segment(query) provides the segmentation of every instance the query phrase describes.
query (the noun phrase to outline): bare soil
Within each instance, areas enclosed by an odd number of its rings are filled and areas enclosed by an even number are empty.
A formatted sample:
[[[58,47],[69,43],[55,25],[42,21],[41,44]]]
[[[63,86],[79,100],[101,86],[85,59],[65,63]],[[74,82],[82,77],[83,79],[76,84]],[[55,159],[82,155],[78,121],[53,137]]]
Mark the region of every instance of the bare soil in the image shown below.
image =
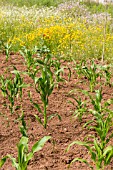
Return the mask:
[[[95,132],[91,132],[85,128],[83,128],[84,123],[92,119],[92,116],[85,114],[81,122],[77,119],[75,119],[72,115],[76,108],[76,103],[73,105],[69,103],[69,100],[72,100],[69,94],[70,90],[76,90],[76,97],[80,96],[83,100],[87,99],[83,94],[79,92],[79,89],[89,90],[89,85],[87,80],[83,77],[80,79],[78,84],[78,78],[75,72],[76,71],[72,71],[72,75],[70,81],[68,81],[68,71],[69,70],[65,69],[64,77],[68,82],[60,82],[59,87],[55,87],[53,92],[49,98],[49,105],[47,111],[48,116],[52,114],[58,113],[62,118],[61,122],[57,117],[52,118],[48,123],[47,129],[45,129],[39,124],[35,118],[35,114],[39,114],[37,110],[33,106],[30,102],[28,95],[29,89],[32,93],[33,98],[35,102],[41,103],[39,95],[35,91],[32,87],[28,87],[23,90],[23,99],[22,103],[19,98],[14,105],[22,106],[22,109],[17,108],[12,116],[8,108],[9,103],[8,99],[3,97],[0,91],[0,114],[1,112],[0,119],[0,159],[7,154],[11,154],[13,156],[17,158],[17,144],[21,138],[21,134],[19,128],[21,125],[17,120],[21,114],[23,109],[25,115],[25,119],[27,126],[28,130],[29,142],[29,151],[34,143],[46,135],[50,135],[52,138],[44,145],[43,149],[36,153],[33,158],[29,163],[28,170],[67,170],[70,162],[76,157],[87,159],[90,164],[93,165],[91,158],[86,148],[81,146],[75,145],[67,152],[65,151],[69,144],[76,140],[80,140],[83,141],[86,136],[90,133],[95,134]],[[5,55],[1,54],[0,57],[0,75],[4,75],[9,76],[12,69],[13,69],[12,64],[20,71],[25,71],[26,67],[23,65],[24,61],[23,57],[18,54],[12,54],[7,63],[5,60]],[[113,98],[113,87],[105,86],[103,81],[103,102],[110,98]],[[70,166],[70,170],[89,170],[89,168],[85,163],[75,162]],[[10,160],[7,160],[6,164],[0,170],[11,170],[16,169],[12,165]],[[33,82],[29,77],[24,75],[24,81],[29,84]],[[106,170],[113,170],[113,159],[108,167],[107,165]],[[66,62],[62,62],[62,65],[68,65],[72,70],[73,63]],[[88,107],[91,107],[90,101]],[[113,139],[110,142],[112,145]],[[98,89],[99,85],[95,88]],[[111,105],[111,109],[113,108]]]

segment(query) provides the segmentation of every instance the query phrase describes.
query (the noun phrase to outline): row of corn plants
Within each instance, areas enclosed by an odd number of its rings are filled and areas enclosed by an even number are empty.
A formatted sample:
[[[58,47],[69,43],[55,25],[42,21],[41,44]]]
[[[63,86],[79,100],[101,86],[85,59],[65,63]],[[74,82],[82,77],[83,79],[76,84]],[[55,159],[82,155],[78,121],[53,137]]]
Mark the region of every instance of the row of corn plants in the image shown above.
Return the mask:
[[[103,85],[111,87],[113,85],[111,81],[111,77],[112,77],[111,73],[110,68],[112,69],[112,65],[106,65],[102,64],[102,65],[95,63],[93,59],[91,62],[87,62],[84,60],[77,64],[74,60],[76,73],[79,79],[82,75],[88,82],[89,88],[89,90],[80,90],[79,88],[79,95],[81,96],[80,92],[81,94],[82,92],[82,98],[80,97],[76,98],[76,93],[77,89],[74,89],[69,92],[69,97],[73,98],[69,102],[74,105],[76,101],[76,107],[74,112],[72,116],[81,121],[83,120],[84,115],[88,117],[89,116],[92,118],[83,125],[84,130],[88,129],[89,130],[87,135],[85,136],[83,141],[74,141],[70,144],[66,150],[67,151],[69,151],[72,146],[75,145],[79,145],[84,147],[88,149],[89,154],[91,157],[92,162],[89,163],[86,159],[77,157],[73,159],[69,165],[69,168],[74,162],[78,161],[86,164],[90,169],[103,170],[104,170],[106,166],[110,164],[111,160],[113,157],[113,147],[110,143],[111,138],[113,138],[112,128],[113,124],[112,125],[113,117],[113,112],[110,108],[110,107],[113,103],[113,99],[112,98],[107,100],[108,101],[104,101],[103,94]],[[99,84],[99,89],[97,90],[95,89],[97,84]],[[87,100],[82,100],[83,96],[84,95]],[[91,103],[91,108],[88,107],[89,103]],[[104,81],[102,81],[103,76],[104,77]],[[93,131],[93,136],[92,134]]]
[[[87,113],[87,116],[91,114],[93,119],[85,123],[83,127],[88,129],[89,130],[90,130],[89,134],[85,136],[84,141],[75,141],[70,144],[66,150],[68,151],[73,145],[80,145],[86,147],[91,157],[92,163],[90,163],[86,160],[83,158],[76,158],[72,160],[69,166],[69,168],[71,164],[77,161],[79,161],[86,164],[92,169],[100,170],[104,170],[107,165],[109,165],[113,156],[113,146],[109,143],[111,139],[113,136],[112,129],[113,113],[112,109],[111,111],[108,106],[112,104],[110,103],[113,103],[112,98],[110,101],[110,99],[102,104],[102,88],[98,90],[96,90],[94,95],[91,94],[87,91],[82,91],[82,93],[83,93],[89,97],[91,104],[92,102],[93,109],[88,109],[87,105],[87,101],[85,105],[84,104],[84,100],[82,103],[81,100],[74,99],[76,100],[78,105],[77,108],[74,113],[73,116],[78,117],[80,122],[82,119],[83,115]],[[94,132],[94,135],[91,134],[91,132]],[[89,99],[88,102],[89,104]]]

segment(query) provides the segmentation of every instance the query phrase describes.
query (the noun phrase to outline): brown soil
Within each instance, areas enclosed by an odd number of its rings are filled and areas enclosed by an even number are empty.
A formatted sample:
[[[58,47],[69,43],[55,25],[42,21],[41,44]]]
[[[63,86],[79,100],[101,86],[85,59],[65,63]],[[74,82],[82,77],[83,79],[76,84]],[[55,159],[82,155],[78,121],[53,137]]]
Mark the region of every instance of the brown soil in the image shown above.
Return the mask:
[[[23,100],[22,104],[19,98],[14,105],[22,105],[22,109],[24,110],[26,124],[27,124],[29,140],[29,151],[34,143],[46,135],[50,135],[52,138],[44,146],[42,150],[36,153],[33,158],[29,163],[28,170],[64,170],[68,169],[69,163],[76,157],[87,159],[89,163],[94,166],[91,160],[91,158],[86,148],[81,146],[75,145],[66,153],[66,149],[70,143],[71,143],[75,140],[79,140],[83,141],[85,136],[90,133],[95,133],[89,131],[85,128],[83,128],[84,123],[93,118],[89,115],[84,115],[81,122],[77,119],[75,119],[72,115],[76,107],[76,102],[74,106],[67,101],[72,100],[68,94],[68,93],[75,88],[77,97],[81,96],[84,101],[87,98],[79,92],[78,89],[82,89],[89,90],[89,86],[86,78],[81,78],[81,83],[77,83],[78,79],[74,71],[73,72],[70,81],[60,83],[59,88],[55,87],[53,92],[49,98],[49,105],[47,110],[47,114],[49,115],[57,113],[61,116],[62,120],[61,122],[57,117],[52,118],[49,122],[46,130],[39,124],[35,118],[34,114],[38,114],[37,110],[33,107],[29,100],[28,93],[29,89],[31,91],[34,101],[41,103],[39,96],[32,87],[28,87],[23,90]],[[21,134],[19,128],[21,124],[17,121],[15,121],[21,113],[21,109],[16,109],[14,114],[11,115],[9,110],[6,104],[9,103],[7,99],[3,98],[2,94],[0,92],[0,110],[1,114],[0,119],[0,158],[7,154],[11,154],[12,156],[17,157],[17,144],[21,138]],[[10,56],[8,63],[5,60],[5,55],[0,55],[0,75],[4,74],[8,76],[12,69],[12,65],[16,66],[17,69],[21,71],[25,71],[25,66],[23,65],[24,59],[18,54],[14,55],[14,54]],[[113,87],[103,86],[103,100],[105,101],[110,98],[112,98]],[[89,170],[88,166],[83,163],[76,162],[71,165],[70,170]],[[10,160],[7,160],[6,164],[0,170],[11,170],[16,169],[12,165]],[[24,81],[27,83],[32,83],[32,80],[28,76],[24,77]],[[113,160],[106,169],[113,170]],[[65,69],[64,77],[68,81],[68,70]],[[72,63],[63,62],[63,66],[68,64],[71,69],[72,67]],[[97,85],[97,89],[100,87]],[[88,106],[90,108],[90,102]],[[110,143],[113,143],[112,139]]]

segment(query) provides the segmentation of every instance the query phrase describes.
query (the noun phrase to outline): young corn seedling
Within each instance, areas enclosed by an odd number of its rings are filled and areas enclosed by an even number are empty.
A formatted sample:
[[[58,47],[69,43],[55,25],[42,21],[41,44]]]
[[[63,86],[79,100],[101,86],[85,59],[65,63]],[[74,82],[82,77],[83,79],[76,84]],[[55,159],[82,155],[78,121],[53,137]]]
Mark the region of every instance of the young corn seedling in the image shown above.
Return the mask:
[[[43,109],[41,109],[40,105],[37,103],[33,102],[30,92],[29,95],[31,103],[35,106],[34,107],[38,109],[39,113],[43,114],[43,116],[44,120],[40,120],[42,119],[37,115],[35,115],[36,119],[44,126],[45,129],[47,127],[47,123],[49,119],[53,117],[53,115],[52,115],[49,117],[47,117],[47,107],[49,102],[47,101],[49,101],[49,97],[51,94],[53,90],[55,82],[54,84],[54,81],[53,74],[51,70],[52,63],[53,63],[52,61],[50,52],[48,48],[44,47],[43,48],[39,50],[41,51],[38,50],[38,51],[40,55],[41,59],[36,59],[36,63],[38,67],[38,72],[39,70],[40,75],[38,78],[37,75],[34,79],[34,86],[36,91],[40,96],[41,100],[43,104]],[[57,114],[54,114],[54,116],[58,116],[59,119],[61,117]]]
[[[27,66],[27,70],[26,74],[27,74],[34,80],[35,77],[38,71],[36,61],[35,63],[36,60],[37,59],[32,56],[35,54],[36,54],[36,48],[35,48],[32,50],[30,50],[25,47],[23,47],[23,48],[20,52],[20,54],[24,57],[25,61],[25,65]]]
[[[77,65],[77,63],[73,58],[74,65],[75,63],[75,68],[73,69],[75,69],[79,79],[80,77],[83,73],[82,67],[87,63],[85,62],[87,61],[83,60],[79,63]]]
[[[86,95],[89,96],[90,99],[95,111],[96,111],[101,114],[102,108],[102,88],[99,89],[94,91],[96,92],[95,95],[95,99],[94,96],[90,95],[88,91],[83,90],[82,92]]]
[[[81,75],[85,76],[88,80],[90,84],[90,91],[93,92],[94,90],[94,88],[97,82],[97,78],[100,76],[101,76],[97,70],[97,66],[92,59],[91,64],[90,66],[87,66],[86,61],[83,60],[80,64],[76,64],[75,62],[76,68],[75,69],[77,73],[79,76],[80,78],[80,74]]]
[[[6,44],[2,42],[1,43],[2,47],[3,46],[5,53],[6,57],[6,61],[8,61],[10,54],[10,50],[12,46],[11,44],[6,43]]]
[[[54,72],[57,84],[60,82],[64,81],[64,80],[61,76],[61,72],[63,75],[64,69],[65,68],[61,67],[61,62],[58,60],[54,60],[52,65],[54,68]]]
[[[18,150],[18,155],[17,159],[8,154],[9,155],[4,156],[0,161],[0,167],[2,167],[8,158],[12,161],[12,165],[14,166],[16,170],[27,170],[28,165],[29,161],[33,158],[35,152],[36,152],[42,149],[44,145],[51,137],[49,136],[45,136],[34,144],[31,150],[31,152],[28,152],[28,138],[24,136],[23,135],[19,142],[17,146]]]
[[[35,114],[36,119],[44,126],[45,129],[47,126],[47,113],[48,99],[52,92],[54,87],[54,85],[51,73],[49,72],[47,72],[49,71],[45,68],[42,69],[42,74],[41,74],[42,76],[38,78],[36,76],[35,81],[35,86],[36,92],[40,94],[41,100],[43,104],[43,112],[42,110],[39,105],[39,104],[33,102],[32,98],[31,97],[30,92],[29,94],[30,100],[33,105],[38,109],[39,113],[42,113],[44,118],[44,119],[43,123],[42,121],[37,114],[36,116]]]
[[[90,86],[90,91],[93,92],[94,90],[94,88],[97,82],[97,79],[100,75],[98,71],[97,73],[97,66],[92,59],[91,64],[91,65],[88,69],[88,66],[83,66],[82,69],[82,74],[89,80]]]
[[[17,67],[14,67],[14,71],[10,72],[16,75],[15,76],[13,79],[13,77],[11,78],[4,78],[4,76],[1,76],[0,78],[1,84],[1,88],[0,88],[2,92],[5,97],[7,96],[10,103],[9,108],[12,114],[14,111],[14,109],[15,99],[18,98],[18,94],[22,100],[22,88],[25,87],[26,87],[26,85],[23,81],[23,77],[22,79],[19,72],[16,68]]]
[[[20,127],[20,131],[22,135],[23,136],[28,137],[27,132],[27,130],[26,123],[24,119],[24,115],[23,113],[20,119],[20,120],[22,124]]]
[[[20,131],[22,135],[23,136],[28,137],[27,132],[26,121],[25,123],[24,116],[24,112],[22,110],[22,114],[21,117],[20,117],[15,121],[17,121],[21,122]]]
[[[52,59],[52,55],[50,49],[46,46],[45,45],[40,49],[38,49],[38,54],[43,62],[47,64],[50,70],[51,69],[52,69],[54,77],[54,81],[56,81],[57,86],[59,82],[65,81],[65,80],[62,76],[64,72],[64,68],[68,68],[67,67],[63,67],[62,68],[61,63],[59,58],[56,58]],[[69,72],[69,76],[68,76],[69,78],[67,79],[70,79],[71,73],[71,71],[68,67]]]
[[[46,65],[46,67],[50,69],[52,65],[53,61],[52,59],[52,55],[50,49],[45,45],[44,45],[39,49],[37,49],[37,60],[36,58],[37,65],[42,67],[42,65]]]
[[[0,87],[3,97],[6,97],[7,91],[6,86],[7,88],[7,82],[2,74],[0,77]]]
[[[82,118],[83,114],[87,112],[86,102],[85,101],[81,101],[83,100],[79,97],[79,99],[78,99],[73,96],[71,96],[72,100],[73,98],[74,100],[77,104],[76,108],[73,114],[74,117],[79,119],[80,123],[82,120]],[[68,101],[72,104],[75,105],[73,101]]]
[[[70,68],[66,66],[62,67],[61,64],[62,64],[59,59],[55,58],[57,59],[51,61],[53,62],[52,65],[53,69],[54,67],[54,71],[53,71],[55,76],[55,80],[58,88],[59,81],[60,82],[62,82],[67,81],[64,77],[63,79],[64,69],[66,69],[68,70],[68,80],[69,82],[70,81],[71,75],[71,69]]]
[[[104,76],[105,78],[105,85],[107,85],[111,86],[111,81],[110,83],[112,75],[110,71],[111,67],[111,65],[103,65],[105,66],[100,66],[100,71],[104,72],[105,73],[101,75],[106,75]]]
[[[88,126],[89,129],[94,131],[95,133],[95,135],[88,135],[85,140],[85,142],[79,141],[75,141],[68,146],[67,151],[71,148],[70,147],[76,144],[79,145],[86,147],[88,150],[92,160],[95,166],[94,165],[94,167],[87,162],[87,160],[79,158],[75,158],[71,163],[71,164],[76,161],[78,161],[86,163],[91,169],[95,169],[95,168],[96,165],[96,170],[104,170],[106,166],[110,164],[110,162],[113,157],[113,146],[112,146],[108,144],[110,140],[113,136],[113,133],[110,133],[110,130],[113,125],[112,123],[113,119],[113,112],[107,108],[111,101],[109,100],[103,104],[105,105],[103,107],[101,103],[102,99],[102,95],[101,90],[97,90],[99,91],[96,91],[96,95],[95,100],[93,96],[89,95],[89,96],[94,107],[94,109],[91,109],[89,110],[91,114],[92,114],[94,118],[93,121],[91,121],[85,124],[84,126],[87,126],[88,124],[92,124]],[[88,139],[90,138],[91,140]]]

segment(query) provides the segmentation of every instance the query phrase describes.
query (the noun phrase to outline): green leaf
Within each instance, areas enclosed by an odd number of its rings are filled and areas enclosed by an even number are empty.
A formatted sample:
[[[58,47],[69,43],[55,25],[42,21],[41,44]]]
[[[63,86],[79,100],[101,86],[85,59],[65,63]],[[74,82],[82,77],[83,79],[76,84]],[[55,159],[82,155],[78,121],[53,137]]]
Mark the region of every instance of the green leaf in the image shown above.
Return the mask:
[[[55,117],[57,116],[60,121],[62,120],[61,116],[60,115],[56,113],[57,114],[51,114],[48,118],[48,120],[50,120]]]
[[[19,165],[21,165],[25,162],[26,154],[27,150],[28,152],[28,138],[24,136],[20,139],[20,140],[18,144],[18,159]]]
[[[85,142],[77,141],[75,141],[71,143],[66,150],[67,151],[69,151],[70,147],[76,144],[84,146],[87,148],[90,148],[90,146],[87,146],[89,145]]]
[[[53,91],[54,85],[52,85],[52,86],[48,91],[48,96],[51,95],[52,91]]]
[[[113,146],[108,146],[104,151],[103,156],[105,156],[105,162],[104,160],[106,166],[107,165],[110,163],[111,159],[113,156]]]
[[[20,88],[25,88],[30,86],[30,84],[26,84],[24,83],[18,86]]]
[[[20,164],[16,163],[16,159],[12,157],[9,155],[7,155],[9,159],[10,158],[12,162],[12,164],[17,170],[19,166],[19,165]]]
[[[38,108],[39,113],[42,113],[42,111],[38,103],[36,103],[32,102],[32,103],[37,110]]]
[[[28,95],[30,99],[30,101],[39,112],[40,113],[42,113],[42,111],[38,103],[33,102],[33,100],[32,100],[30,92],[29,91]]]
[[[4,157],[0,160],[0,167],[2,167],[6,161],[8,157],[9,159],[10,157],[11,162],[12,160],[12,164],[17,170],[18,168],[18,163],[16,163],[16,159],[12,157],[10,156],[12,155],[8,155]]]
[[[99,144],[95,138],[94,141],[94,145],[97,153],[100,158],[102,156],[102,152]]]
[[[32,148],[32,152],[34,153],[42,149],[44,145],[51,137],[52,136],[44,136],[44,137],[34,144]]]
[[[0,161],[0,167],[2,167],[6,161],[6,159],[9,157],[7,156],[3,157]]]
[[[42,121],[41,120],[38,116],[39,115],[35,115],[35,117],[39,123],[43,125]]]
[[[28,153],[28,154],[26,158],[26,160],[28,163],[30,159],[31,160],[33,156],[33,152],[32,152]]]
[[[90,124],[94,122],[94,120],[91,120],[87,122],[82,126],[85,127],[86,127]]]
[[[69,168],[71,164],[77,161],[81,162],[86,164],[93,170],[93,167],[84,159],[78,158],[74,158],[76,159],[73,159],[69,165]]]
[[[16,74],[16,75],[20,73],[20,71],[19,71],[15,69],[16,70],[14,70],[10,72],[15,74]]]
[[[44,65],[44,62],[41,60],[37,59],[36,62],[39,64]]]
[[[24,136],[20,139],[19,144],[19,145],[23,145],[21,144],[26,145],[28,142],[28,137],[24,137]]]
[[[34,83],[37,84],[40,78],[36,77],[35,76]]]
[[[113,147],[112,146],[108,146],[104,151],[103,156],[105,156],[108,152],[113,151]]]

